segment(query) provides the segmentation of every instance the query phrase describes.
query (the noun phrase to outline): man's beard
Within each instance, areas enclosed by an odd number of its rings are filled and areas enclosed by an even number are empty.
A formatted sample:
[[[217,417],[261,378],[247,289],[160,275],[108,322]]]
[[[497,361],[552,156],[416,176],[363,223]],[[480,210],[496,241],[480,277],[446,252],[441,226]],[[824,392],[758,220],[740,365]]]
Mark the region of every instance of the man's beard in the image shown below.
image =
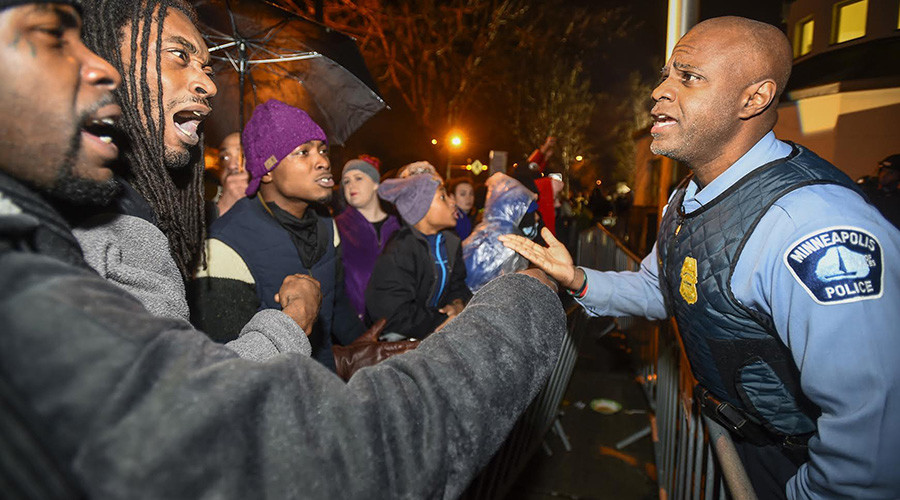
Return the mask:
[[[163,159],[165,168],[170,171],[179,170],[196,163],[202,158],[203,128],[202,122],[198,127],[197,133],[200,139],[197,145],[187,147],[186,150],[171,150],[165,146],[165,139],[163,139],[164,155]],[[211,108],[211,105],[208,99],[195,96],[187,98],[169,100],[165,106],[165,111],[166,115],[173,113],[174,108],[181,104],[192,102]],[[163,138],[165,135],[165,130],[163,130]]]
[[[68,149],[63,159],[56,178],[54,182],[47,192],[50,196],[63,201],[78,205],[107,205],[119,194],[121,187],[114,177],[104,181],[100,181],[79,177],[75,172],[75,164],[81,149],[81,135],[79,129],[73,135]]]
[[[190,152],[193,150],[199,150],[199,148],[191,148],[191,150],[179,151],[172,151],[167,148],[164,154],[164,165],[167,170],[180,170],[188,166],[191,162],[192,156],[195,156]]]

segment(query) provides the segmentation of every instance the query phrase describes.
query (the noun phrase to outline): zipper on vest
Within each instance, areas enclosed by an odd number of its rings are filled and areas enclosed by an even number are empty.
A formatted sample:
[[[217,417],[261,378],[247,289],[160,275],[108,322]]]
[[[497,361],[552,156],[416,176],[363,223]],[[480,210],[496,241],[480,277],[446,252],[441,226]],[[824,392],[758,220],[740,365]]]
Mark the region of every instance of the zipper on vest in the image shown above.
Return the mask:
[[[686,217],[683,207],[680,203],[676,210],[676,227],[674,232],[674,236],[678,235],[685,221]]]

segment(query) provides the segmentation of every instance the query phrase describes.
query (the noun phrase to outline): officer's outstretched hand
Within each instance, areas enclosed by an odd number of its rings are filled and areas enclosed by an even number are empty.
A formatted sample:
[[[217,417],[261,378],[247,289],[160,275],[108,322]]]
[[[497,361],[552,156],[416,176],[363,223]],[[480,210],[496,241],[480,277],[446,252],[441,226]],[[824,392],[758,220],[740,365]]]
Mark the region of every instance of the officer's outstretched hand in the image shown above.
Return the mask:
[[[543,247],[524,237],[510,234],[501,235],[497,238],[507,247],[519,253],[558,282],[564,287],[573,290],[580,288],[584,278],[574,265],[572,257],[563,244],[554,237],[550,230],[544,227],[541,233],[544,240],[548,243],[548,247]]]

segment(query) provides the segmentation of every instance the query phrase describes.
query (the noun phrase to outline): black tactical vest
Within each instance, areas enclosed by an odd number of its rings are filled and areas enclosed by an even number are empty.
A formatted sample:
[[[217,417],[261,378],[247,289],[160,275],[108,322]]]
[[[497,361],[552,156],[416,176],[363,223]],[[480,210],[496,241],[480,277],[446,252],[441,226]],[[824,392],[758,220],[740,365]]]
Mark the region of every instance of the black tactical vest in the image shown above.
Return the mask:
[[[859,192],[857,187],[844,173],[802,146],[795,145],[790,155],[757,168],[706,205],[687,215],[682,208],[687,179],[677,189],[661,222],[657,244],[660,285],[668,313],[676,319],[694,375],[702,385],[720,400],[729,402],[753,416],[769,429],[779,434],[794,435],[813,432],[819,411],[800,391],[799,372],[787,347],[782,343],[775,330],[772,318],[744,306],[733,295],[731,281],[735,266],[748,239],[762,217],[779,198],[796,189],[813,184],[837,184]]]

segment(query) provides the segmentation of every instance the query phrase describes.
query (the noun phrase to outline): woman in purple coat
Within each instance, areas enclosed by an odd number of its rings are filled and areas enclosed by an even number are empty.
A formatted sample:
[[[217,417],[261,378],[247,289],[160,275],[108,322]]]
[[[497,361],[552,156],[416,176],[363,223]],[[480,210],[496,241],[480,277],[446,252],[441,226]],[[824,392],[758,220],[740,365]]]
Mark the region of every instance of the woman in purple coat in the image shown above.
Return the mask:
[[[400,225],[396,216],[387,214],[383,209],[376,193],[379,185],[379,172],[375,165],[364,159],[355,159],[346,163],[343,169],[341,183],[344,197],[348,205],[345,211],[335,218],[341,240],[346,295],[361,318],[366,313],[364,294],[377,258],[382,252],[390,236],[399,229]]]

